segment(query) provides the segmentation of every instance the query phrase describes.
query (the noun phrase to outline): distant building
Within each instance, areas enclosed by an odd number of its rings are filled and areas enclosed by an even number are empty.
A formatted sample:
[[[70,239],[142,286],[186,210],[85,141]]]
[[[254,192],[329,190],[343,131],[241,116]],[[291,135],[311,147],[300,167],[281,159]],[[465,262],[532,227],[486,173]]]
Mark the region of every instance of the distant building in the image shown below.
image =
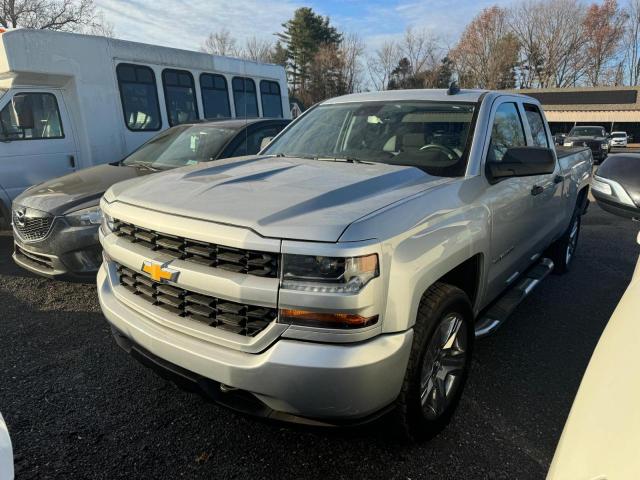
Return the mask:
[[[517,90],[517,92],[529,95],[538,99],[543,106],[553,134],[558,133],[566,133],[575,125],[596,125],[605,127],[608,132],[617,131],[624,131],[631,135],[636,142],[640,142],[640,87],[584,87],[577,88]]]

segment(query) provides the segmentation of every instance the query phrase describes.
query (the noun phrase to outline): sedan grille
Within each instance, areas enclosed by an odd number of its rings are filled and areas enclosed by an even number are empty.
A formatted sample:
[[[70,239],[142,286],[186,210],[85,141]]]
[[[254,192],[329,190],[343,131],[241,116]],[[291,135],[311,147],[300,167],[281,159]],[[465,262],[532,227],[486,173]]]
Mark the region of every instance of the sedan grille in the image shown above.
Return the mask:
[[[53,223],[53,216],[33,215],[29,210],[13,210],[12,215],[13,224],[14,228],[23,240],[32,241],[41,240],[47,236]]]
[[[174,258],[234,272],[272,278],[278,277],[278,253],[248,250],[229,247],[185,238],[167,234],[139,227],[119,220],[115,220],[114,233],[119,236],[129,241],[146,247],[154,251],[168,255]]]
[[[218,298],[197,293],[175,286],[154,281],[142,272],[137,272],[121,265],[117,265],[118,272],[121,285],[129,291],[152,304],[179,316],[191,319],[218,329],[249,337],[255,336],[267,327],[277,316],[277,309],[228,301]]]

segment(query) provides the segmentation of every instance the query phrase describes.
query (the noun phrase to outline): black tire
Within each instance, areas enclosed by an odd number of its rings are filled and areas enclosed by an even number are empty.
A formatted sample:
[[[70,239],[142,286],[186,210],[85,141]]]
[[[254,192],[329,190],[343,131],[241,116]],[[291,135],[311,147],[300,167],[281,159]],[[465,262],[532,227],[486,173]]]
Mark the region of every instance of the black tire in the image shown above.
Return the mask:
[[[578,244],[581,225],[581,216],[578,205],[572,217],[570,225],[563,235],[549,248],[547,255],[554,263],[554,269],[553,273],[558,274],[563,274],[568,272],[575,257],[575,254]]]
[[[421,300],[414,329],[413,343],[402,389],[397,401],[395,425],[399,430],[400,435],[406,440],[419,441],[430,439],[442,430],[449,422],[458,404],[468,376],[473,348],[474,335],[472,307],[466,294],[459,288],[443,283],[436,283],[426,292]],[[445,394],[446,406],[437,415],[435,410],[423,404],[422,395],[425,390],[423,371],[429,371],[425,366],[425,358],[432,344],[437,341],[436,332],[440,333],[448,317],[452,315],[459,315],[462,320],[457,336],[464,332],[466,339],[466,349],[459,374],[452,381],[450,393]],[[432,365],[431,373],[435,371],[436,363],[427,359],[427,363]],[[451,377],[447,372],[443,386]],[[424,397],[431,399],[431,394]]]

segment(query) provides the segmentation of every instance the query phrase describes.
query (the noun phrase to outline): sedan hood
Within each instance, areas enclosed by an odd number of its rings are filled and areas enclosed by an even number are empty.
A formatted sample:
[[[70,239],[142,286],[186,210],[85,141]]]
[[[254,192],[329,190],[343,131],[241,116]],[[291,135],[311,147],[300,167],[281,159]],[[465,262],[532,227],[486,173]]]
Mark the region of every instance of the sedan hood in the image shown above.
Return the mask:
[[[417,168],[379,164],[359,164],[291,158],[259,157],[253,156],[220,161],[213,166],[207,164],[183,168],[114,186],[109,197],[118,201],[162,212],[248,228],[266,237],[335,242],[352,222],[381,208],[436,185],[451,180],[430,176]]]
[[[85,169],[38,184],[24,192],[15,199],[14,203],[24,206],[56,215],[62,215],[68,212],[98,204],[101,197],[108,188],[118,182],[150,173],[150,171],[132,167],[114,165],[108,164]]]

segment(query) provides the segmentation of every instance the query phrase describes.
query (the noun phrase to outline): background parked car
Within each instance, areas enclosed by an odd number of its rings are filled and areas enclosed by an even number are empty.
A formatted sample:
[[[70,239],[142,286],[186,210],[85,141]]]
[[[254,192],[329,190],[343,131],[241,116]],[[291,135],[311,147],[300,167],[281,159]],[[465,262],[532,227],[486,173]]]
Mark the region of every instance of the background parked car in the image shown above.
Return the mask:
[[[7,427],[1,414],[0,415],[0,480],[13,480],[14,476],[13,455],[12,444],[9,435]]]
[[[611,147],[627,147],[628,141],[628,137],[626,132],[612,132],[611,134],[610,143]]]
[[[605,129],[599,126],[574,126],[564,141],[564,147],[570,147],[585,146],[590,148],[592,152],[594,163],[599,164],[606,158],[609,152],[609,143],[608,136]]]
[[[637,478],[640,471],[640,458],[637,453],[640,440],[640,417],[637,413],[640,402],[640,365],[637,360],[637,347],[640,336],[640,324],[637,319],[640,308],[640,264],[639,260],[632,280],[611,318],[597,345],[581,383],[556,451],[547,480],[578,479],[628,479]],[[611,157],[601,166],[593,186],[594,195],[602,207],[623,217],[640,218],[640,156],[616,156]],[[613,209],[610,202],[620,203]]]
[[[557,145],[562,146],[567,135],[566,133],[555,133],[557,134],[553,135],[554,143]]]
[[[608,158],[599,168],[592,182],[592,193],[599,205],[608,212],[621,216],[640,219],[640,154],[616,154]]]
[[[276,136],[290,121],[281,119],[255,119],[251,120],[233,120],[185,124],[174,127],[158,135],[122,161],[106,165],[97,166],[39,184],[27,190],[14,201],[12,214],[15,244],[14,259],[19,265],[35,273],[49,277],[83,278],[94,276],[101,262],[101,251],[97,233],[101,218],[99,199],[108,188],[115,183],[159,171],[223,158],[253,154],[259,152],[263,139]]]

